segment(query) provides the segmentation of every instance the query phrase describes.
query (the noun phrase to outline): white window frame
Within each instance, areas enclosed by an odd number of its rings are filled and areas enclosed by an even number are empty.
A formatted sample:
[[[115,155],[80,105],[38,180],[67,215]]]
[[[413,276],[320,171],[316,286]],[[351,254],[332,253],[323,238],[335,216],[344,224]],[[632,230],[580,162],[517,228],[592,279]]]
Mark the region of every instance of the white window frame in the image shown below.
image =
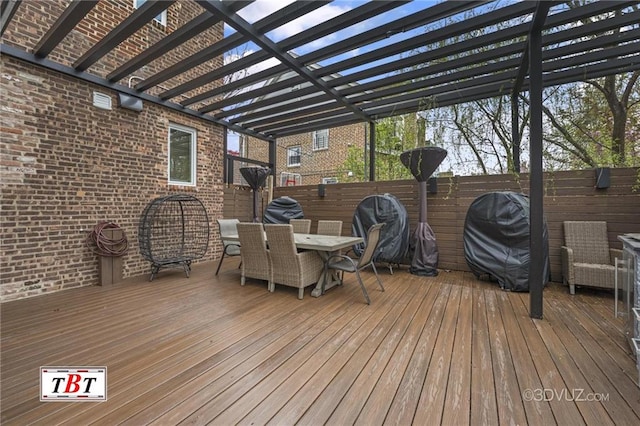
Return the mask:
[[[313,141],[313,151],[324,150],[329,148],[329,129],[321,129],[323,130],[314,131],[312,135]]]
[[[287,166],[290,167],[296,167],[301,165],[302,149],[300,145],[295,145],[297,146],[292,146],[287,148]],[[292,162],[292,158],[295,158],[296,156],[298,160],[296,164]],[[297,150],[297,154],[293,154],[294,150]]]
[[[165,9],[159,14],[154,18],[155,21],[166,27],[167,25],[167,10]],[[142,4],[147,1],[145,0],[133,0],[133,5],[135,9],[137,9],[142,6]]]
[[[197,133],[195,129],[170,122],[168,132],[168,141],[167,172],[168,184],[173,185],[188,186],[195,187],[197,183],[197,176],[196,172],[197,166]],[[183,181],[172,179],[171,172],[172,148],[172,143],[171,136],[172,130],[180,131],[191,135],[191,139],[189,148],[190,152],[190,181]]]
[[[294,186],[301,185],[302,183],[302,178],[301,174],[297,173],[285,172],[281,172],[280,179],[280,185],[278,185],[282,187],[287,186]]]
[[[322,183],[325,184],[334,184],[338,183],[338,179],[335,177],[326,177],[322,178]]]

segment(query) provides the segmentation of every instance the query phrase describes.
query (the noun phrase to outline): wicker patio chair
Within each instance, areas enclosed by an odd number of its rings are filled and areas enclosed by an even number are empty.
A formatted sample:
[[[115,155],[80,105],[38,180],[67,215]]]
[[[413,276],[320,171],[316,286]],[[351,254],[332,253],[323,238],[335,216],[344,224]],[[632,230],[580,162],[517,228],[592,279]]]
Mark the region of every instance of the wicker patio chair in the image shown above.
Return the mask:
[[[564,233],[565,245],[561,247],[563,282],[569,286],[570,294],[575,294],[575,286],[584,286],[614,289],[615,277],[615,257],[622,257],[622,251],[609,248],[607,233],[607,224],[603,221],[564,221]]]
[[[293,227],[293,232],[296,233],[302,233],[309,234],[310,232],[311,226],[311,222],[313,222],[309,219],[290,219],[290,223]]]
[[[238,219],[217,219],[217,221],[223,245],[223,251],[217,267],[215,275],[218,275],[221,266],[225,256],[230,257],[237,256],[241,256],[240,249],[240,244],[236,242],[225,240],[225,236],[237,234],[237,229],[236,225],[240,222]]]
[[[267,281],[268,289],[272,292],[271,273],[271,265],[265,239],[264,229],[262,223],[239,223],[236,225],[240,244],[240,249],[242,262],[241,275],[241,285],[245,284],[246,278],[253,278]]]
[[[269,250],[271,262],[272,284],[271,291],[275,291],[275,284],[280,284],[292,287],[298,288],[298,298],[303,299],[305,287],[318,282],[324,267],[324,262],[317,252],[314,250],[305,251],[298,253],[296,247],[294,237],[293,226],[285,224],[266,224],[265,229],[269,246]]]
[[[379,223],[371,226],[367,233],[367,242],[360,258],[355,260],[348,256],[344,255],[333,255],[328,258],[325,263],[325,276],[330,269],[346,272],[355,273],[367,303],[370,304],[370,300],[365,286],[360,275],[360,271],[368,267],[371,267],[376,277],[379,286],[384,292],[384,287],[380,279],[375,266],[373,256],[380,238],[380,230],[386,223]],[[322,291],[324,294],[324,282]]]
[[[317,227],[317,234],[321,235],[340,236],[342,233],[342,228],[343,222],[335,220],[319,220]]]

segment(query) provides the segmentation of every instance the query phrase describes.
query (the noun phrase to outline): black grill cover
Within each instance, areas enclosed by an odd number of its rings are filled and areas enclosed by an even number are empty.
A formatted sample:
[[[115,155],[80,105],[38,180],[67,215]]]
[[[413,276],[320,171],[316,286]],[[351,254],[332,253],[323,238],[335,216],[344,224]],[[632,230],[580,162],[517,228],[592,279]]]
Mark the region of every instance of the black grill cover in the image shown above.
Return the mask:
[[[276,198],[270,203],[265,210],[263,217],[263,223],[278,224],[288,224],[291,219],[299,219],[304,217],[302,209],[299,203],[294,199],[285,196],[285,197]]]
[[[466,216],[463,234],[464,253],[467,264],[476,276],[488,275],[493,279],[497,280],[502,289],[514,291],[529,291],[529,282],[528,278],[530,259],[529,237],[530,211],[529,198],[523,194],[511,192],[491,192],[478,197],[470,206]],[[548,234],[546,221],[543,228],[544,268],[545,285],[547,283],[549,275]]]
[[[373,225],[379,223],[385,223],[385,226],[381,228],[379,244],[374,255],[374,260],[378,262],[404,263],[409,245],[409,234],[408,215],[405,207],[396,197],[390,194],[366,196],[356,208],[352,223],[352,235],[363,237],[366,244],[366,235],[369,228]],[[365,243],[354,246],[355,253],[360,256],[364,249]]]

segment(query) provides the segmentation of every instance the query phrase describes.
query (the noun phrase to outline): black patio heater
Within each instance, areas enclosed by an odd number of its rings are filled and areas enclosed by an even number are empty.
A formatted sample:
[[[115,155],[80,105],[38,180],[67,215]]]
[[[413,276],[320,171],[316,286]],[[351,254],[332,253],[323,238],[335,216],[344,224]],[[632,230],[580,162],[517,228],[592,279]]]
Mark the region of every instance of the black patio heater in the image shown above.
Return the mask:
[[[253,222],[255,223],[259,222],[257,208],[258,194],[258,190],[263,187],[267,177],[271,171],[271,169],[266,167],[257,167],[243,167],[239,169],[241,174],[253,191]]]
[[[419,222],[410,239],[410,248],[413,252],[410,269],[411,274],[422,276],[434,276],[438,274],[437,268],[438,262],[438,251],[435,234],[427,222],[427,181],[447,155],[447,151],[443,148],[432,146],[426,146],[403,152],[400,156],[401,161],[411,172],[418,182],[419,188],[419,201],[420,205]]]

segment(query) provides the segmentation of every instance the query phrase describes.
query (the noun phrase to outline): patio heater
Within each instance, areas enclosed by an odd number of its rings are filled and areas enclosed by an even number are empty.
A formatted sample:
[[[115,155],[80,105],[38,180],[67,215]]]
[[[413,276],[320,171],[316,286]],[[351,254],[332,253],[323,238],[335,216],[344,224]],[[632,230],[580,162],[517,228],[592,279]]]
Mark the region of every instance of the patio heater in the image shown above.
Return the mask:
[[[419,222],[410,239],[410,246],[413,250],[411,265],[409,270],[411,274],[423,276],[437,276],[438,252],[435,235],[427,221],[427,182],[429,178],[447,155],[447,151],[443,148],[432,146],[426,146],[403,152],[400,156],[401,161],[411,172],[418,182],[419,188]]]
[[[241,174],[245,180],[251,188],[253,192],[253,222],[255,223],[259,222],[257,208],[258,194],[257,190],[263,187],[267,177],[271,171],[271,168],[261,167],[243,167],[239,169]]]

